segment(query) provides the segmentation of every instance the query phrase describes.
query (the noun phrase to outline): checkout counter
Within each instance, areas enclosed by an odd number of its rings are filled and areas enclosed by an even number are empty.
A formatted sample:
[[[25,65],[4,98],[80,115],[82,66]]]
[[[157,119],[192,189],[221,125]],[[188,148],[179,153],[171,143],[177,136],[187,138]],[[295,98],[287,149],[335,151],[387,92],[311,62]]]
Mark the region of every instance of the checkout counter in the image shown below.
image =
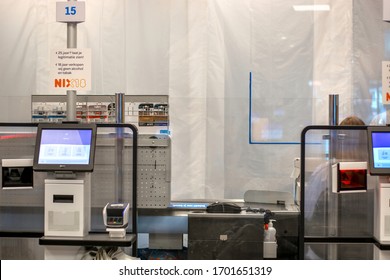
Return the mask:
[[[195,211],[188,214],[188,259],[203,259],[210,260],[214,259],[239,260],[278,259],[298,259],[298,232],[299,210],[293,206],[289,207],[282,205],[271,204],[236,202],[244,209],[239,213],[210,213],[199,211]],[[260,209],[266,209],[272,211],[273,226],[276,231],[276,243],[274,247],[275,252],[270,254],[265,238],[265,215]]]
[[[331,231],[318,235],[311,234],[310,230],[316,229],[306,222],[306,226],[302,226],[302,211],[295,202],[280,193],[274,194],[283,196],[274,198],[271,192],[247,193],[242,200],[225,200],[219,202],[233,202],[241,207],[241,213],[208,213],[206,209],[207,205],[216,201],[175,201],[167,203],[168,195],[162,196],[169,188],[170,179],[169,164],[170,146],[168,138],[157,139],[148,137],[140,141],[138,157],[138,179],[151,179],[145,171],[147,166],[152,166],[153,177],[159,178],[159,192],[155,191],[153,201],[148,194],[157,186],[147,183],[141,189],[140,194],[149,200],[138,200],[137,219],[137,228],[130,227],[129,232],[136,233],[138,248],[148,248],[154,250],[182,250],[188,259],[264,259],[264,215],[259,209],[266,209],[275,214],[273,226],[276,231],[277,250],[276,259],[301,259],[300,252],[314,251],[320,259],[359,259],[388,258],[388,243],[379,238],[380,246],[373,244],[374,190],[371,186],[366,193],[335,193],[329,185],[328,205],[338,205],[338,216],[334,210],[328,218],[330,230],[337,230],[337,235],[331,235]],[[31,166],[31,162],[26,159],[33,158],[36,134],[36,125],[29,124],[22,127],[15,127],[11,132],[9,127],[0,127],[0,133],[7,136],[0,140],[0,151],[3,156],[2,169],[8,180],[2,180],[2,187],[0,191],[0,224],[1,230],[0,259],[44,259],[44,246],[39,245],[39,239],[44,235],[44,188],[45,174],[34,172],[32,180],[23,181],[18,174],[23,173],[22,166]],[[107,202],[114,202],[115,160],[115,128],[100,127],[104,132],[98,137],[94,171],[91,175],[91,224],[90,233],[106,233],[102,217],[102,211]],[[307,143],[303,150],[307,153],[300,157],[306,159],[318,157],[326,146],[323,136],[329,133],[329,126],[312,128],[307,131]],[[123,180],[126,184],[134,179],[131,175],[133,154],[127,151],[122,160],[122,170],[126,175]],[[306,191],[305,178],[310,179],[309,169],[302,169],[300,184]],[[366,128],[345,128],[336,135],[345,135],[353,130],[366,132]],[[123,147],[127,149],[132,145],[130,136],[124,139]],[[132,200],[131,190],[124,189],[124,196]],[[381,249],[379,257],[373,256],[373,247]],[[140,154],[150,155],[141,161]],[[320,165],[327,162],[327,158],[322,158]],[[351,255],[352,247],[357,249],[355,254]],[[320,222],[319,229],[327,229]],[[53,242],[49,236],[44,242]],[[304,251],[298,247],[304,242]],[[358,217],[351,220],[351,213]],[[309,199],[305,194],[305,205]],[[361,203],[350,203],[355,200]],[[10,159],[24,159],[15,161]],[[315,144],[324,142],[324,145]]]
[[[266,201],[245,201],[245,198],[254,197],[251,191],[243,199],[227,200],[219,201],[219,203],[233,203],[241,208],[240,213],[213,213],[207,212],[207,206],[216,201],[199,200],[171,202],[169,207],[165,209],[139,209],[138,232],[148,234],[149,238],[148,249],[176,250],[187,249],[187,258],[195,260],[234,259],[264,259],[264,210],[270,210],[273,214],[273,225],[276,230],[277,248],[276,259],[298,259],[298,241],[299,207],[292,202],[292,198],[286,201],[286,193],[266,191],[259,191],[257,198],[263,197]]]

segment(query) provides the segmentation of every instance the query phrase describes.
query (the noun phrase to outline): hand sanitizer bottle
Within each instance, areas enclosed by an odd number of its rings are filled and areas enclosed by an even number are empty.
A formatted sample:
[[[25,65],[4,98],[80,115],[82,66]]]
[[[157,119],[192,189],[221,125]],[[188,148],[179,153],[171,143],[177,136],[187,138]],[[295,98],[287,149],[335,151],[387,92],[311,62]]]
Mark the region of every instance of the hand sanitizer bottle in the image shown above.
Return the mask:
[[[276,230],[273,226],[273,222],[277,222],[276,221],[271,219],[264,229],[264,239],[263,254],[263,258],[266,259],[273,259],[277,258],[277,249],[276,234]]]

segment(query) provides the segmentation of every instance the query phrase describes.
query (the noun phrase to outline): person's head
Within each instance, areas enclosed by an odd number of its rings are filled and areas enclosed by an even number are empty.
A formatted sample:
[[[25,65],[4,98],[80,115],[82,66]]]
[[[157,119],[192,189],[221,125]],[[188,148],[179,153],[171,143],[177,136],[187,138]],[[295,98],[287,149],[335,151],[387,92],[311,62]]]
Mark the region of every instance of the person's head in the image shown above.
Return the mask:
[[[337,147],[336,156],[339,160],[352,161],[367,161],[367,151],[366,147],[367,143],[366,138],[367,138],[365,130],[339,130],[339,136],[337,141],[338,143]],[[340,124],[340,126],[366,125],[361,119],[356,116],[349,116],[344,119]]]
[[[346,117],[340,124],[341,125],[365,125],[364,121],[363,121],[359,118],[356,116],[348,116],[350,117]]]

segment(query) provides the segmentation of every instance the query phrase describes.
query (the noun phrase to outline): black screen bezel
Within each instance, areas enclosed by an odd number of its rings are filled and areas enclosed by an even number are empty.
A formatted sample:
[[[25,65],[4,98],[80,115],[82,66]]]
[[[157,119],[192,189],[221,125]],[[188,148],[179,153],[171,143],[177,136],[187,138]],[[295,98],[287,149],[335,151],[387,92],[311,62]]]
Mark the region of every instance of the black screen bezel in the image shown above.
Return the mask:
[[[38,124],[36,139],[34,155],[33,168],[34,171],[49,172],[63,171],[70,172],[92,172],[94,168],[94,162],[96,145],[96,141],[97,129],[96,124],[70,124],[59,123],[55,124]],[[91,130],[91,143],[89,160],[89,164],[41,164],[38,162],[40,150],[40,146],[42,135],[42,130],[52,130]]]
[[[386,133],[390,134],[390,127],[386,126],[370,126],[372,127],[367,127],[368,145],[368,150],[369,162],[368,167],[370,175],[377,175],[390,176],[390,168],[375,168],[374,163],[373,145],[373,141],[372,134],[375,133]],[[389,146],[390,148],[390,144],[389,142]]]

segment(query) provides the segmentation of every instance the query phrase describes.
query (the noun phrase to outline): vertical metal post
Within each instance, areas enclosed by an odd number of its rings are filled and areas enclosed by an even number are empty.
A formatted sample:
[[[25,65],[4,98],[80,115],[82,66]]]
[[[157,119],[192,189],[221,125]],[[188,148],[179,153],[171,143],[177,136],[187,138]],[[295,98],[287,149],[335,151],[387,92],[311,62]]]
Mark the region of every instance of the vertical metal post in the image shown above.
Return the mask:
[[[329,125],[333,126],[338,125],[339,121],[339,96],[336,94],[333,94],[329,95]],[[332,164],[335,157],[335,145],[337,141],[337,131],[332,130],[330,131],[329,140],[329,158]]]
[[[329,147],[329,166],[328,183],[326,199],[325,206],[326,219],[325,221],[327,230],[326,233],[329,236],[334,237],[338,237],[338,211],[339,201],[338,196],[335,196],[332,192],[332,164],[334,164],[336,160],[336,150],[338,138],[338,130],[330,130]],[[329,97],[329,125],[336,126],[339,124],[339,96],[336,94],[330,94]],[[337,259],[337,245],[332,244],[328,244],[327,253],[327,259]]]
[[[77,91],[73,90],[67,90],[67,121],[76,121],[76,101]],[[67,48],[77,48],[77,23],[72,22],[68,22],[67,25]],[[76,0],[67,0],[70,1],[78,1]]]
[[[338,125],[339,121],[339,95],[337,94],[330,94],[329,97],[329,125]]]
[[[124,119],[125,113],[124,115],[125,110],[124,93],[115,93],[115,109],[116,123],[124,123]]]
[[[124,195],[123,184],[123,159],[124,137],[123,128],[119,126],[116,130],[116,135],[115,158],[115,197],[116,201],[123,202]],[[125,106],[124,97],[124,93],[115,93],[115,109],[116,123],[121,124],[119,123],[124,123],[124,110]]]
[[[339,96],[336,94],[333,94],[329,95],[329,125],[335,126],[338,125],[339,121]],[[330,131],[329,140],[329,159],[332,164],[335,157],[335,147],[337,140],[337,131],[332,130]]]

